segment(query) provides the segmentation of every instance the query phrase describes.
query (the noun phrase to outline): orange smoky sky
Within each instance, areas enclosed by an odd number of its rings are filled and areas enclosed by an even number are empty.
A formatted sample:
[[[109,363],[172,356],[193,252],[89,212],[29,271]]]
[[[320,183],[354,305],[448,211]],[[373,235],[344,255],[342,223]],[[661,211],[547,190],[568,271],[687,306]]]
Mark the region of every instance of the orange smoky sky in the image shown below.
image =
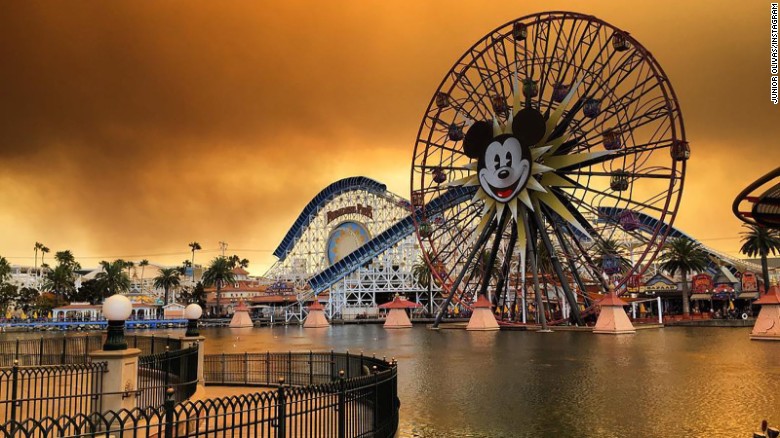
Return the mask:
[[[53,250],[71,249],[86,267],[116,256],[176,265],[189,255],[188,241],[199,241],[205,249],[195,261],[206,261],[216,255],[219,240],[229,242],[228,251],[250,259],[252,273],[260,274],[275,261],[271,253],[305,204],[328,183],[347,176],[364,175],[386,183],[391,190],[408,198],[413,143],[423,111],[444,74],[467,48],[490,30],[517,17],[546,10],[569,10],[593,15],[628,31],[650,50],[664,68],[679,97],[692,149],[680,214],[675,225],[715,248],[736,254],[740,224],[730,213],[730,203],[743,186],[780,164],[779,109],[769,101],[769,3],[761,1],[488,1],[366,1],[309,2],[277,0],[259,2],[185,1],[88,1],[70,2],[13,0],[0,3],[0,254],[19,264],[32,264],[34,242],[41,241]]]

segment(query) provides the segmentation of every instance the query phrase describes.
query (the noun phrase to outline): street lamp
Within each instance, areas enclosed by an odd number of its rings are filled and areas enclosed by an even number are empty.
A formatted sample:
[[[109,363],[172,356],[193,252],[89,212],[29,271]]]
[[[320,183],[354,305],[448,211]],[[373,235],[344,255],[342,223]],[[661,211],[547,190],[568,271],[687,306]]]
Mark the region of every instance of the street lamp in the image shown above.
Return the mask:
[[[116,294],[109,297],[104,301],[102,309],[103,314],[108,321],[108,328],[106,341],[102,350],[127,350],[127,344],[124,335],[124,330],[125,322],[132,312],[132,304],[128,298],[123,295]]]
[[[193,303],[185,307],[184,314],[185,318],[188,320],[187,329],[185,335],[187,337],[194,337],[199,336],[198,327],[198,320],[202,315],[203,311],[201,307],[197,304]]]

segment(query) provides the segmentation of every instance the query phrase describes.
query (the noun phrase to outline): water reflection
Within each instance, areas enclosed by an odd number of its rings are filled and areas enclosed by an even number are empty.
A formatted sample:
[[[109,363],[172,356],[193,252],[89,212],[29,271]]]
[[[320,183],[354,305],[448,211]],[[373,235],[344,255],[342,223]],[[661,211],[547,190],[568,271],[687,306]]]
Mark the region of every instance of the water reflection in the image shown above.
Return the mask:
[[[654,437],[684,436],[732,437],[749,436],[763,418],[780,426],[780,343],[749,341],[747,329],[670,328],[617,337],[575,332],[536,333],[514,332],[468,332],[460,330],[431,331],[419,326],[409,330],[386,330],[376,325],[336,326],[325,329],[307,330],[297,326],[254,329],[203,329],[207,353],[232,353],[278,351],[346,351],[398,358],[400,366],[401,437],[626,437],[631,436]]]

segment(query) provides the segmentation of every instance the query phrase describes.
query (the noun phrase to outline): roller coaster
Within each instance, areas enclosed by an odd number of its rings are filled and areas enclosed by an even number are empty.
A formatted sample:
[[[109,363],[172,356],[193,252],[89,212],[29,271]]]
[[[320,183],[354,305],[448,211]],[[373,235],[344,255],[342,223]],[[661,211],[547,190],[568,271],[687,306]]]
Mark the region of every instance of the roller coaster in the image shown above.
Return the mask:
[[[320,295],[327,296],[326,311],[330,317],[347,318],[376,311],[376,305],[389,300],[395,293],[412,294],[432,314],[440,309],[444,300],[441,287],[433,283],[430,292],[416,281],[412,272],[415,264],[421,263],[421,250],[416,238],[414,220],[421,221],[422,212],[406,199],[387,190],[386,185],[367,177],[357,176],[336,181],[321,191],[305,206],[273,253],[278,259],[265,276],[274,280],[292,282],[297,290],[297,302],[287,307],[287,320],[292,323],[304,317],[306,305]],[[426,206],[426,214],[436,222],[436,213],[471,198],[475,192],[473,187],[454,187]],[[703,245],[711,257],[710,273],[717,273],[720,266],[726,267],[734,274],[746,270],[760,271],[760,267],[728,255]],[[345,228],[345,224],[357,224],[362,230],[364,240],[347,240],[350,245],[345,246],[339,232]],[[659,220],[640,212],[636,216],[641,226],[637,229],[648,231],[656,229]],[[602,208],[596,221],[616,220],[620,215],[620,209]],[[660,224],[664,233],[673,238],[684,237],[694,240],[692,236],[666,224]]]

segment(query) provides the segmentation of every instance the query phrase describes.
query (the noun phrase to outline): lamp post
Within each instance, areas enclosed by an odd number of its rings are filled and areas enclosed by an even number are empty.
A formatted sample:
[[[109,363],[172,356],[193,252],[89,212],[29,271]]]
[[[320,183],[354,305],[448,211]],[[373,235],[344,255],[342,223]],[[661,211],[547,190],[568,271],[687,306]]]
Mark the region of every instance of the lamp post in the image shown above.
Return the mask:
[[[187,329],[185,335],[187,337],[194,337],[199,336],[198,327],[198,319],[202,316],[203,310],[198,304],[193,303],[188,305],[184,310],[184,317],[188,320]]]
[[[124,332],[125,322],[132,312],[132,304],[128,298],[123,295],[116,294],[109,297],[104,301],[102,309],[103,314],[108,321],[108,328],[106,341],[102,349],[106,351],[127,350],[127,343],[124,336]]]

